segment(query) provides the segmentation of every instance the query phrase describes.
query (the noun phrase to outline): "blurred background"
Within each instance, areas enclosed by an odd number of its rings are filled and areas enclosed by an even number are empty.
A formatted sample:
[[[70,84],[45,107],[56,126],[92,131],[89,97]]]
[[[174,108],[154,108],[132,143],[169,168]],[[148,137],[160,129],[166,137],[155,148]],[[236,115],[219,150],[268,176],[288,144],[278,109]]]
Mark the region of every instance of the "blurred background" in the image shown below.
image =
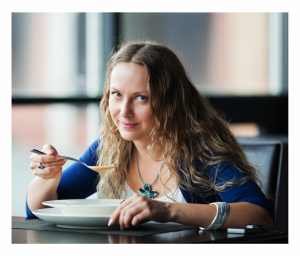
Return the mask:
[[[288,137],[288,13],[12,13],[12,216],[25,216],[25,202],[27,189],[34,176],[29,166],[30,148],[41,149],[44,143],[53,144],[60,154],[79,158],[85,150],[98,136],[100,117],[98,106],[103,86],[103,80],[109,55],[120,41],[153,40],[168,46],[176,53],[199,90],[224,117],[230,124],[231,129],[237,137]]]

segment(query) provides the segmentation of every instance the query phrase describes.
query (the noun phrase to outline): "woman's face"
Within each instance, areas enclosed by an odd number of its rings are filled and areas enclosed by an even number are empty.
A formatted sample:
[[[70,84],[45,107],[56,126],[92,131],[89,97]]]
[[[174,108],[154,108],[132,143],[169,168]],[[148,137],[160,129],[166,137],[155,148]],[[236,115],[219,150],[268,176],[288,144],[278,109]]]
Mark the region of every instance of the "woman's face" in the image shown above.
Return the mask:
[[[148,72],[145,67],[132,63],[121,62],[114,67],[111,74],[110,86],[109,107],[111,116],[121,135],[125,140],[137,142],[138,141],[143,141],[147,142],[147,137],[150,133],[154,125],[154,119],[150,107],[150,102],[148,89]]]

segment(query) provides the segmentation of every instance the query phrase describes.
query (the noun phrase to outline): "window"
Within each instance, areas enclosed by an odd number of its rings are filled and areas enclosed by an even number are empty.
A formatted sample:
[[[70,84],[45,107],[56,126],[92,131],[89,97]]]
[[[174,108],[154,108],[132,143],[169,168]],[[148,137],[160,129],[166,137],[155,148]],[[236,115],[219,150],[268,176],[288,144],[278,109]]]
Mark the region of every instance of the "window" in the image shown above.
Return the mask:
[[[34,176],[29,166],[30,149],[36,148],[41,149],[44,144],[48,143],[54,146],[60,154],[79,158],[90,144],[99,136],[100,114],[98,108],[97,99],[101,93],[104,67],[104,51],[102,36],[102,14],[93,13],[89,14],[81,13],[12,13],[12,94],[13,98],[12,117],[12,210],[13,216],[25,216],[25,210],[24,206],[28,187]],[[84,98],[80,105],[76,100]],[[69,160],[64,167],[73,164]],[[40,104],[37,105],[35,100],[41,100]],[[18,99],[16,104],[13,99]]]
[[[102,87],[103,74],[104,66],[103,62],[102,31],[102,14],[92,13],[88,14],[82,13],[12,13],[12,91],[13,97],[95,97],[99,97]]]
[[[280,95],[286,83],[282,78],[285,68],[282,63],[282,38],[283,34],[282,25],[283,13],[278,13],[121,13],[120,18],[120,30],[122,38],[126,41],[131,40],[147,39],[162,42],[172,48],[181,60],[200,92],[207,96],[248,95]]]

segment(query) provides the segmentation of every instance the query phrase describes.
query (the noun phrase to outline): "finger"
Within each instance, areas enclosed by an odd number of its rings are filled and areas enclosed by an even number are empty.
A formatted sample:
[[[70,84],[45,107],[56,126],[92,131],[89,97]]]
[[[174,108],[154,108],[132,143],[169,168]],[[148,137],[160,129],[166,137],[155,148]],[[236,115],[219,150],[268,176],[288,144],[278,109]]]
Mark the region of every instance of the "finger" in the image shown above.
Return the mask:
[[[129,205],[127,206],[123,209],[124,213],[124,217],[122,218],[121,216],[121,220],[126,228],[129,228],[131,224],[132,225],[136,225],[141,222],[144,221],[144,222],[148,221],[148,218],[151,217],[151,212],[149,203],[149,199],[145,197],[139,195],[135,195],[133,198],[133,202]],[[142,215],[140,214],[143,213]]]
[[[139,223],[143,223],[149,221],[151,216],[151,213],[149,209],[144,209],[134,216],[133,217],[131,221],[131,225],[134,226],[138,225]]]
[[[65,163],[62,163],[64,164],[48,167],[47,167],[43,169],[37,169],[39,168],[34,169],[33,173],[34,175],[44,179],[47,179],[53,177],[57,171],[59,171],[61,168]]]
[[[136,225],[140,222],[138,221],[142,221],[143,216],[147,217],[147,215],[146,214],[142,214],[143,211],[147,211],[147,209],[145,209],[145,210],[138,205],[135,205],[135,206],[128,208],[129,209],[125,208],[123,209],[124,213],[123,217],[121,212],[121,221],[123,221],[121,225],[125,227],[125,228],[129,228],[131,224],[135,224]],[[138,216],[140,217],[137,217]]]
[[[130,203],[125,204],[120,207],[123,209],[121,209],[119,217],[119,221],[120,229],[122,230],[125,228],[129,228],[133,217],[142,211],[143,209],[141,202],[143,201],[143,198],[138,195],[135,195],[130,198],[130,201],[128,200]]]
[[[30,155],[30,160],[34,162],[38,162],[45,163],[54,162],[62,159],[61,158],[61,157],[57,155],[43,155],[34,153]]]
[[[121,209],[119,217],[119,222],[120,230],[124,230],[124,225],[123,221],[125,213],[125,208]]]
[[[109,226],[115,223],[115,221],[119,218],[121,210],[126,206],[129,204],[130,204],[131,200],[129,199],[126,200],[121,202],[119,206],[116,209],[111,215],[109,220],[108,225]]]
[[[48,144],[44,144],[43,147],[42,151],[46,153],[46,154],[51,156],[55,156],[56,159],[61,159],[61,157],[58,153],[57,151],[52,145]]]
[[[50,167],[58,167],[58,168],[62,166],[62,165],[66,163],[67,160],[61,159],[55,162],[46,162],[42,163],[42,162],[35,162],[36,164],[36,168],[38,167],[39,163],[41,163],[45,168]]]
[[[55,166],[58,168],[62,167],[62,165],[64,165],[67,160],[61,159],[54,162],[35,161],[31,159],[35,159],[34,155],[33,157],[29,157],[31,158],[30,164],[30,168],[33,169],[31,170],[38,169],[38,166],[40,162],[46,169],[46,167]]]
[[[48,155],[58,155],[58,152],[57,151],[52,145],[48,144],[44,144],[43,147],[42,151]]]
[[[62,164],[54,166],[45,167],[45,165],[43,169],[39,169],[37,166],[34,171],[35,172],[37,176],[42,175],[48,175],[53,173],[54,172],[55,172],[62,167],[65,163],[62,163]]]

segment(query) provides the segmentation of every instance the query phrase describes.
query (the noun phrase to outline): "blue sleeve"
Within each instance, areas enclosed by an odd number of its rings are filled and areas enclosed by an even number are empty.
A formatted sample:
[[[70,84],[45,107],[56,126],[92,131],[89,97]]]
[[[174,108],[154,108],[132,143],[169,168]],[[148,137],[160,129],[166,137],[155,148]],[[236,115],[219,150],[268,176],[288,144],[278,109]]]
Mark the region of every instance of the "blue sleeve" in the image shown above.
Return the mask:
[[[98,173],[90,169],[79,163],[76,162],[62,172],[62,176],[59,184],[57,189],[58,199],[83,199],[91,195],[96,192],[96,187],[98,183],[99,179]],[[99,139],[97,139],[85,152],[80,158],[80,162],[81,161],[91,166],[95,166],[98,158],[97,154],[97,150],[99,143]],[[33,217],[35,216],[28,207],[27,200],[26,201],[26,213],[28,217]]]
[[[31,211],[28,206],[27,201],[27,193],[26,195],[26,213],[27,217],[37,218]]]
[[[221,192],[217,192],[218,195],[223,202],[231,203],[238,202],[247,202],[252,203],[261,207],[267,211],[273,219],[273,211],[268,200],[259,187],[252,179],[248,179],[247,181],[240,185],[236,186],[231,186],[227,188]],[[232,181],[236,182],[242,179],[246,174],[241,173],[237,168],[231,165],[224,163],[219,166],[217,171],[214,166],[208,173],[211,181],[218,185],[223,185],[227,181]]]

